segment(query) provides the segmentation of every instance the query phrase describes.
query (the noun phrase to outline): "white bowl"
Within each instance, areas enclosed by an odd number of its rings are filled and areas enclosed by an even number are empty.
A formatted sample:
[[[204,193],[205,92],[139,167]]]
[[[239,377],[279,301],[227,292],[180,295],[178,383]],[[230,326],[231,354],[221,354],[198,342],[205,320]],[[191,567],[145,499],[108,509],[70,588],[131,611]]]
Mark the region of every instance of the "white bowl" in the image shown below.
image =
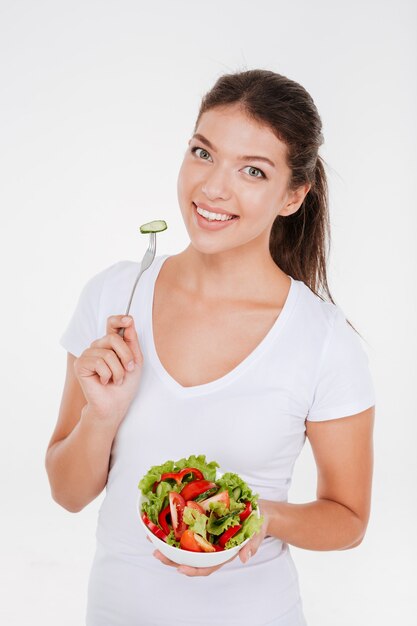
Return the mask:
[[[222,564],[236,556],[239,552],[251,538],[247,539],[239,545],[235,547],[216,552],[198,552],[188,551],[168,544],[153,534],[143,521],[141,513],[142,503],[148,499],[140,492],[137,502],[137,508],[141,525],[144,530],[154,545],[162,554],[175,563],[182,565],[186,565],[194,567],[212,567]],[[260,515],[259,504],[255,512],[259,519]],[[218,479],[222,473],[218,472],[217,477]]]

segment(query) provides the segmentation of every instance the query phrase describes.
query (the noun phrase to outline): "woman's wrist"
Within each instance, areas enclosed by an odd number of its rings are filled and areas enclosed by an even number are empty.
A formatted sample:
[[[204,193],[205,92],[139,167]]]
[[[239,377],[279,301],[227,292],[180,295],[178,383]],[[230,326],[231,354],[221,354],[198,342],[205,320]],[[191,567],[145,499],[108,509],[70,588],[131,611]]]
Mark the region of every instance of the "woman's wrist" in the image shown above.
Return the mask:
[[[124,416],[123,415],[119,416],[118,415],[105,413],[101,410],[88,403],[83,408],[81,412],[81,421],[88,424],[108,430],[116,432],[118,427]]]
[[[274,537],[278,538],[276,532],[279,527],[279,519],[280,515],[279,508],[279,502],[261,499],[258,502],[261,515],[264,517],[264,525],[266,523],[265,538],[270,537]],[[275,533],[272,532],[272,526],[274,527]]]

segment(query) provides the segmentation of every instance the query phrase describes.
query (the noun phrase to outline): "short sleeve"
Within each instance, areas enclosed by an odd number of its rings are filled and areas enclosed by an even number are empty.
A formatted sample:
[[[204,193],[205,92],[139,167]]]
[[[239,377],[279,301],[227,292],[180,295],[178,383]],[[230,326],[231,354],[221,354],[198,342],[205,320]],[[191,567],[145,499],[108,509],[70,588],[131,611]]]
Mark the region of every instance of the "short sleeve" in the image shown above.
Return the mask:
[[[324,347],[312,404],[307,417],[308,421],[321,421],[344,417],[361,412],[375,404],[375,395],[373,382],[369,367],[368,357],[363,347],[359,336],[348,323],[341,309],[336,309],[335,320]]]
[[[59,341],[60,345],[77,358],[98,337],[98,320],[100,301],[102,291],[108,268],[94,276],[86,283],[81,291],[78,301],[68,324],[64,332]]]

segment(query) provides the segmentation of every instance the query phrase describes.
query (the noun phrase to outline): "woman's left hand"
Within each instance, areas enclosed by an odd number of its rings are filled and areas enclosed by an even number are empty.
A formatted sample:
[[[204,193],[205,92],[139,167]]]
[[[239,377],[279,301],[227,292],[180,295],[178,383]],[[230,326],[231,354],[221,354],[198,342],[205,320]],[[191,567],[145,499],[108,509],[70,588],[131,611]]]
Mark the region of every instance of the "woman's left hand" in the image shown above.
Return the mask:
[[[264,538],[267,534],[268,520],[268,514],[262,510],[261,501],[259,503],[261,511],[261,515],[264,517],[264,521],[260,531],[254,535],[246,545],[240,550],[238,554],[220,565],[206,568],[198,568],[185,565],[180,565],[172,561],[166,557],[158,550],[153,551],[153,556],[166,565],[177,568],[178,572],[192,577],[197,576],[207,576],[220,569],[224,565],[239,556],[242,563],[246,563],[251,557],[255,555]]]

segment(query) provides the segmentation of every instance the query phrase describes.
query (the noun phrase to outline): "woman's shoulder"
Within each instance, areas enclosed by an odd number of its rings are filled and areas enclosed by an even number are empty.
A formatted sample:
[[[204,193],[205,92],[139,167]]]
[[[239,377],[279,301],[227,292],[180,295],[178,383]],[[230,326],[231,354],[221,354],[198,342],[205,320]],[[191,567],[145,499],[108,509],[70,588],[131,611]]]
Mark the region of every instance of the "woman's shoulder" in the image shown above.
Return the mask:
[[[122,260],[109,265],[94,273],[90,274],[90,276],[84,283],[79,298],[79,302],[84,304],[84,306],[97,307],[99,302],[103,300],[107,294],[113,294],[115,297],[120,291],[124,292],[128,286],[132,284],[139,272],[140,264],[129,260]]]
[[[324,299],[311,290],[303,281],[295,280],[299,291],[299,305],[298,309],[299,313],[307,327],[316,326],[320,326],[326,330],[330,330],[338,320],[346,320],[346,316],[340,306]]]

